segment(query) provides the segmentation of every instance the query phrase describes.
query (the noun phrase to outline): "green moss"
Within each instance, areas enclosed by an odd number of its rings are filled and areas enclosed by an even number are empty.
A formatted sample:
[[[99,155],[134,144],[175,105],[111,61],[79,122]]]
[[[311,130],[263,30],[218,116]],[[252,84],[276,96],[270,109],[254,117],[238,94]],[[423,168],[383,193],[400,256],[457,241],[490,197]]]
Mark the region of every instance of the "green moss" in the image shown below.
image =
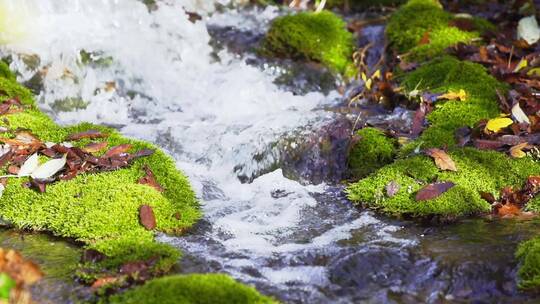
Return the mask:
[[[197,304],[234,304],[277,303],[273,299],[260,295],[254,288],[245,286],[224,275],[218,274],[212,274],[206,275],[195,274],[191,275],[181,275],[171,276],[153,280],[148,282],[143,286],[112,297],[109,303],[128,304]]]
[[[337,72],[348,74],[352,68],[352,55],[354,48],[354,43],[352,34],[347,31],[345,22],[333,13],[326,11],[319,13],[310,13],[306,12],[280,17],[275,19],[266,35],[261,48],[262,53],[273,56],[279,56],[297,59],[306,59],[320,62]]]
[[[537,237],[530,240],[520,244],[516,253],[517,258],[520,260],[521,264],[518,272],[519,282],[519,287],[523,289],[534,289],[538,290],[540,286],[540,237]]]
[[[74,238],[85,243],[88,247],[97,249],[110,257],[103,265],[107,267],[115,267],[125,262],[153,257],[163,258],[157,264],[155,271],[164,271],[169,269],[178,257],[179,253],[170,246],[155,243],[153,232],[147,230],[139,224],[138,211],[142,204],[150,205],[153,209],[157,222],[157,230],[174,233],[181,232],[192,225],[200,216],[198,205],[187,179],[176,168],[174,161],[161,150],[149,143],[125,138],[114,130],[86,123],[68,127],[60,127],[45,115],[36,109],[30,93],[15,82],[0,76],[0,88],[8,94],[8,98],[20,96],[30,108],[21,113],[4,116],[0,124],[13,130],[18,128],[29,129],[44,142],[63,142],[68,135],[92,129],[101,131],[110,135],[105,139],[110,147],[121,144],[132,144],[132,152],[147,148],[157,150],[154,154],[148,157],[137,159],[130,167],[116,171],[96,174],[82,174],[71,180],[57,182],[48,186],[44,194],[21,186],[28,178],[11,178],[0,201],[0,216],[16,227],[41,231],[49,231],[58,236]],[[165,189],[164,193],[157,192],[154,188],[137,183],[138,179],[144,175],[143,165],[148,165],[154,172],[158,181]],[[73,144],[82,145],[89,141],[85,140]],[[179,221],[175,216],[177,212],[181,215]]]
[[[1,61],[0,62],[0,78],[6,78],[13,81],[17,79],[16,78],[11,72],[8,65],[5,62]]]
[[[408,153],[421,143],[423,148],[430,147],[441,147],[445,145],[452,147],[456,145],[455,132],[458,128],[465,126],[473,126],[482,119],[492,118],[499,115],[498,99],[496,91],[499,90],[504,93],[508,88],[488,74],[487,70],[479,64],[464,62],[449,56],[445,56],[434,60],[415,71],[405,75],[402,80],[403,87],[409,91],[416,89],[437,93],[457,92],[463,89],[467,95],[467,99],[463,101],[437,101],[434,111],[427,115],[429,126],[416,141],[403,148],[401,154]]]
[[[505,186],[521,187],[524,181],[528,176],[537,174],[540,169],[540,164],[534,162],[527,158],[515,160],[510,158],[503,154],[492,151],[482,151],[471,148],[456,149],[449,153],[458,168],[458,172],[441,171],[437,168],[431,158],[421,155],[399,160],[392,164],[388,165],[371,175],[348,188],[348,195],[351,200],[379,210],[383,212],[398,215],[405,214],[413,216],[426,216],[437,215],[455,217],[470,215],[490,211],[490,205],[480,197],[479,192],[497,193]],[[415,198],[416,192],[425,185],[437,181],[451,181],[455,183],[454,187],[437,198],[432,200],[417,202]],[[393,180],[400,185],[400,189],[395,196],[389,197],[384,188]]]
[[[353,176],[356,177],[363,177],[369,174],[387,164],[393,161],[397,150],[397,140],[387,137],[384,133],[377,129],[373,128],[365,128],[358,131],[359,141],[352,147],[349,157],[349,167]]]
[[[391,17],[387,27],[387,35],[394,49],[401,53],[409,52],[413,59],[423,59],[432,57],[442,54],[445,49],[460,42],[469,42],[479,37],[479,31],[483,31],[489,27],[487,21],[480,21],[477,19],[472,23],[477,26],[476,31],[471,32],[463,31],[455,27],[449,25],[453,18],[453,15],[445,11],[437,0],[410,0],[395,13]],[[429,33],[429,43],[425,44],[419,44],[426,33]]]

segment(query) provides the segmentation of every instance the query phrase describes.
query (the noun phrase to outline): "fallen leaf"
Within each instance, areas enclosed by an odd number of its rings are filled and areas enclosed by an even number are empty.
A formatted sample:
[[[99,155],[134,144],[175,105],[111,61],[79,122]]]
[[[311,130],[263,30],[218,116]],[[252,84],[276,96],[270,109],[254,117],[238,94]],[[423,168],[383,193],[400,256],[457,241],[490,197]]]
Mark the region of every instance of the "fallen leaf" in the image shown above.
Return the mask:
[[[101,277],[103,278],[99,278],[96,280],[94,282],[91,286],[92,288],[97,289],[98,289],[107,285],[113,284],[119,281],[119,278],[117,277]]]
[[[34,179],[47,179],[51,177],[61,170],[63,169],[66,164],[67,157],[66,153],[62,158],[50,160],[38,167],[31,173],[31,177]]]
[[[530,121],[528,117],[521,108],[519,102],[515,102],[517,103],[512,107],[511,113],[512,111],[512,115],[517,122],[522,123],[530,124]]]
[[[71,141],[75,141],[83,139],[94,139],[107,137],[108,135],[96,130],[89,130],[87,131],[69,135],[66,140]]]
[[[467,94],[465,90],[461,89],[457,92],[453,91],[449,91],[448,93],[438,96],[437,99],[456,100],[462,101],[466,101],[467,99]]]
[[[485,129],[486,133],[491,132],[497,133],[503,129],[509,126],[513,123],[513,120],[509,118],[505,117],[500,117],[498,118],[490,119],[487,123]]]
[[[533,14],[533,16],[525,17],[519,21],[517,31],[518,39],[522,39],[526,41],[530,46],[537,42],[540,38],[540,29],[537,22],[536,18]]]
[[[401,187],[400,186],[396,181],[392,181],[388,183],[385,188],[387,194],[389,198],[394,197],[399,191]]]
[[[515,68],[513,72],[516,73],[525,68],[528,66],[528,61],[524,58],[522,59],[521,59]]]
[[[442,170],[455,171],[457,171],[457,168],[454,162],[447,153],[443,150],[435,148],[430,149],[426,150],[426,154],[432,157],[434,160],[437,167]]]
[[[456,185],[452,182],[438,182],[440,183],[435,183],[429,184],[425,186],[417,192],[416,196],[416,200],[419,201],[423,201],[433,199],[438,197]]]
[[[131,144],[123,144],[113,147],[109,150],[102,156],[105,158],[109,158],[113,156],[119,155],[123,153],[126,153],[130,148],[131,150],[132,146]]]
[[[39,160],[38,155],[39,154],[35,153],[29,157],[21,167],[18,173],[16,174],[20,177],[29,176],[37,169],[39,165]]]
[[[525,148],[529,145],[527,142],[524,142],[511,147],[509,151],[511,156],[514,158],[522,158],[526,156],[526,153],[522,150]]]
[[[424,33],[418,44],[419,45],[425,45],[430,43],[430,30],[429,30],[425,32]]]
[[[156,225],[156,220],[153,211],[152,207],[148,205],[142,205],[139,210],[139,217],[141,225],[143,225],[147,230],[151,230],[155,229]]]
[[[145,176],[141,177],[138,181],[140,184],[144,184],[152,187],[158,191],[158,192],[162,192],[164,191],[163,187],[159,184],[154,174],[150,168],[146,165],[144,167],[145,172]]]
[[[419,108],[416,111],[414,116],[412,125],[411,129],[411,133],[413,136],[417,136],[423,131],[424,127],[425,118],[427,113],[427,107],[425,103],[421,103]]]
[[[108,144],[107,142],[96,142],[94,143],[90,143],[83,147],[82,149],[84,152],[91,153],[95,153],[100,151],[106,148]]]
[[[513,204],[505,204],[496,209],[497,214],[500,216],[511,216],[518,215],[521,213],[521,209],[517,206]]]

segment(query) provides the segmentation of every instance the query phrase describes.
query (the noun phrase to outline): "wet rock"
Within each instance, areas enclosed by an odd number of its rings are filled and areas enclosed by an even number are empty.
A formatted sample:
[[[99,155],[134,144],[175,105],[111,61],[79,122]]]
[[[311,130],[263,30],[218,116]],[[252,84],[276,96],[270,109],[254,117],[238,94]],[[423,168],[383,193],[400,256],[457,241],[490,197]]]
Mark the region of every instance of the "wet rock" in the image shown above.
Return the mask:
[[[331,121],[317,130],[313,134],[300,138],[290,138],[282,140],[280,144],[281,148],[280,159],[281,166],[286,177],[305,183],[319,184],[323,182],[339,182],[343,177],[347,170],[347,156],[351,142],[351,135],[352,123],[343,116],[338,116],[337,119]]]

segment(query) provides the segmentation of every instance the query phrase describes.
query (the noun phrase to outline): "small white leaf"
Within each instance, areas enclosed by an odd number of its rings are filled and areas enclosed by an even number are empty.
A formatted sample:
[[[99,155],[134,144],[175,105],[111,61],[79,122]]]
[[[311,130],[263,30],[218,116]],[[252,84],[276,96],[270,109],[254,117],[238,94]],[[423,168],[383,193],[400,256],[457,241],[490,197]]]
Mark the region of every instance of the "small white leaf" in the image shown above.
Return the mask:
[[[2,184],[0,184],[0,196],[1,198],[5,189],[5,186]]]
[[[33,172],[35,171],[39,164],[38,154],[36,153],[32,155],[25,161],[25,162],[20,169],[17,175],[18,177],[29,176]]]
[[[46,179],[51,177],[59,171],[65,166],[66,162],[67,154],[65,154],[63,158],[57,159],[53,159],[48,161],[40,166],[32,172],[31,177],[35,179]]]
[[[517,30],[519,39],[524,39],[528,44],[532,45],[537,42],[540,38],[540,29],[535,16],[528,16],[530,17],[525,17],[520,20],[518,26]]]
[[[518,102],[512,108],[512,114],[515,119],[520,123],[525,123],[530,124],[530,121],[528,117],[521,108]]]

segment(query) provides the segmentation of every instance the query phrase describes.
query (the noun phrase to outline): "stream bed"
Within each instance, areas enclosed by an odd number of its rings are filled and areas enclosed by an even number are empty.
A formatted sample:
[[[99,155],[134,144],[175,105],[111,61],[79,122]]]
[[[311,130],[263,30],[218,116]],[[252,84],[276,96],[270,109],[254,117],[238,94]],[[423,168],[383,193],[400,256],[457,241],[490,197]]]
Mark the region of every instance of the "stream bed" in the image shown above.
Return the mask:
[[[200,272],[225,272],[245,283],[253,284],[262,292],[288,303],[470,303],[534,303],[533,295],[520,293],[516,287],[517,262],[514,257],[516,245],[539,231],[540,220],[521,221],[486,219],[467,220],[451,226],[429,227],[409,222],[393,220],[353,206],[344,198],[343,187],[335,182],[344,176],[344,157],[352,126],[351,113],[343,114],[344,98],[337,92],[334,79],[320,67],[283,61],[267,61],[255,56],[252,50],[272,19],[283,13],[272,7],[264,9],[236,9],[223,6],[228,1],[162,0],[150,9],[141,2],[132,0],[20,0],[3,4],[18,12],[20,25],[13,42],[0,48],[0,55],[11,60],[11,66],[36,94],[40,108],[62,125],[87,121],[112,126],[128,136],[151,141],[169,152],[188,176],[202,204],[204,217],[187,235],[180,237],[161,235],[157,239],[175,246],[184,253],[177,271],[185,273]],[[74,289],[80,289],[62,263],[55,263],[55,255],[70,259],[78,251],[73,245],[47,236],[30,236],[23,241],[11,231],[0,233],[1,246],[15,247],[44,265],[44,271],[61,272],[35,288],[36,299],[45,303],[69,303]],[[372,124],[408,124],[411,114],[403,108],[390,111],[374,106],[357,108],[353,114]],[[26,250],[28,241],[38,238],[43,245],[56,244],[54,253]],[[372,39],[379,39],[385,28],[375,25],[365,34]],[[332,154],[316,148],[328,141]],[[203,19],[192,18],[185,12],[197,12]]]

